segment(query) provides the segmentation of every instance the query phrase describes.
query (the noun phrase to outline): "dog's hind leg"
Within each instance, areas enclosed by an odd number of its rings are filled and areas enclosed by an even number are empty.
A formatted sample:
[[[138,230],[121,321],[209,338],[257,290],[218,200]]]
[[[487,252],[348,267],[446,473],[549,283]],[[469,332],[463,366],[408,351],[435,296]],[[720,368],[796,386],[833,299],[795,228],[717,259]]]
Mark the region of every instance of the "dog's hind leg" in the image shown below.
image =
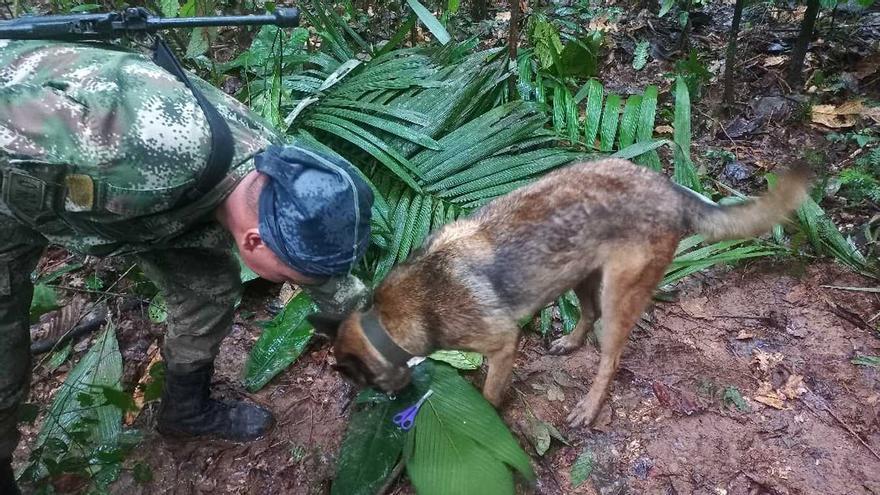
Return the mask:
[[[554,355],[568,354],[581,347],[585,341],[587,335],[592,332],[594,323],[601,313],[600,298],[601,272],[597,269],[573,289],[580,303],[581,316],[576,326],[570,334],[559,338],[552,342],[548,352]]]
[[[484,351],[488,360],[488,370],[486,379],[483,386],[483,397],[497,408],[501,405],[505,391],[510,382],[512,375],[520,332],[518,326],[512,322],[509,329],[500,334],[495,346],[491,349]]]
[[[613,378],[616,373],[624,346],[633,327],[649,303],[654,292],[674,254],[677,240],[671,237],[664,242],[655,240],[650,244],[637,245],[617,250],[614,258],[603,267],[603,288],[601,302],[603,326],[600,338],[601,357],[598,372],[586,397],[579,402],[567,418],[571,427],[590,424],[598,414],[606,398]]]

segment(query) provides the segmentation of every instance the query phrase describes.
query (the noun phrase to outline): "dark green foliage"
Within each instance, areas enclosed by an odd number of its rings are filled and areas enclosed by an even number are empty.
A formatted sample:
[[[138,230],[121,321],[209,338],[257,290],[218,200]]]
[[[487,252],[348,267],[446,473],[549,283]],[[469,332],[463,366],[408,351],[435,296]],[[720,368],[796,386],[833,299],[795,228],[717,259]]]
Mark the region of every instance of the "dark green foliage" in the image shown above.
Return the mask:
[[[312,337],[313,329],[305,318],[316,309],[314,303],[305,292],[301,292],[289,301],[282,312],[277,315],[274,319],[266,324],[245,365],[244,385],[251,391],[257,391],[275,376],[297,359]]]
[[[702,88],[711,80],[711,74],[695,49],[691,49],[687,57],[676,62],[675,69],[676,74],[684,80],[693,101],[698,101],[702,95]]]

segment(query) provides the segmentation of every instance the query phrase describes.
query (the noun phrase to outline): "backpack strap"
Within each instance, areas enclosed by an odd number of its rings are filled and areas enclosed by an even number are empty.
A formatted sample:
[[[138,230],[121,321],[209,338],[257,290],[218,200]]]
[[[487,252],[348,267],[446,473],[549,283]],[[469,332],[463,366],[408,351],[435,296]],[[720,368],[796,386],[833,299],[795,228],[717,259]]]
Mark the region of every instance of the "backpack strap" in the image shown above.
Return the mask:
[[[216,109],[192,83],[186,75],[181,65],[166,42],[160,37],[156,35],[152,49],[154,62],[174,75],[179,79],[190,89],[204,113],[210,128],[211,140],[211,147],[206,166],[194,186],[182,196],[180,203],[195,201],[200,197],[207,193],[222,180],[230,167],[234,152],[234,146],[230,130],[226,121],[221,117]]]

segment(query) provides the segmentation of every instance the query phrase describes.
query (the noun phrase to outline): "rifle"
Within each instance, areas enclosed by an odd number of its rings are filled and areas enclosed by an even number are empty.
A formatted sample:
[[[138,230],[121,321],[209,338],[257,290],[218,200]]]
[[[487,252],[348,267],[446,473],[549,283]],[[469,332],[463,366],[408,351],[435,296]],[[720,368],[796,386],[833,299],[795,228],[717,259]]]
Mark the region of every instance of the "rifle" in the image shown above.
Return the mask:
[[[69,41],[102,40],[112,39],[135,33],[154,33],[162,29],[177,28],[259,25],[272,24],[281,27],[295,27],[299,25],[300,10],[293,8],[277,8],[272,15],[220,16],[212,17],[162,18],[141,7],[132,7],[119,12],[41,16],[29,15],[10,20],[0,21],[0,39],[37,39]]]

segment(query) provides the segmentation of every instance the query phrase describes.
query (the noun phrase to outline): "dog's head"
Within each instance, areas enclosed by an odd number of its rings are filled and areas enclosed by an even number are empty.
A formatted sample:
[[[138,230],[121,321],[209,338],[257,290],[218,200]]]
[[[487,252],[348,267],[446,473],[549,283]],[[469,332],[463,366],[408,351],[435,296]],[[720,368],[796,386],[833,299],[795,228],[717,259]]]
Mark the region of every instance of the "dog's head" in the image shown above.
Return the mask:
[[[333,368],[358,387],[373,387],[390,394],[399,392],[411,382],[411,371],[406,363],[395,363],[381,353],[370,341],[365,334],[362,324],[363,312],[355,311],[343,319],[319,315],[311,315],[307,318],[314,328],[316,334],[327,338],[331,341],[336,362]]]

